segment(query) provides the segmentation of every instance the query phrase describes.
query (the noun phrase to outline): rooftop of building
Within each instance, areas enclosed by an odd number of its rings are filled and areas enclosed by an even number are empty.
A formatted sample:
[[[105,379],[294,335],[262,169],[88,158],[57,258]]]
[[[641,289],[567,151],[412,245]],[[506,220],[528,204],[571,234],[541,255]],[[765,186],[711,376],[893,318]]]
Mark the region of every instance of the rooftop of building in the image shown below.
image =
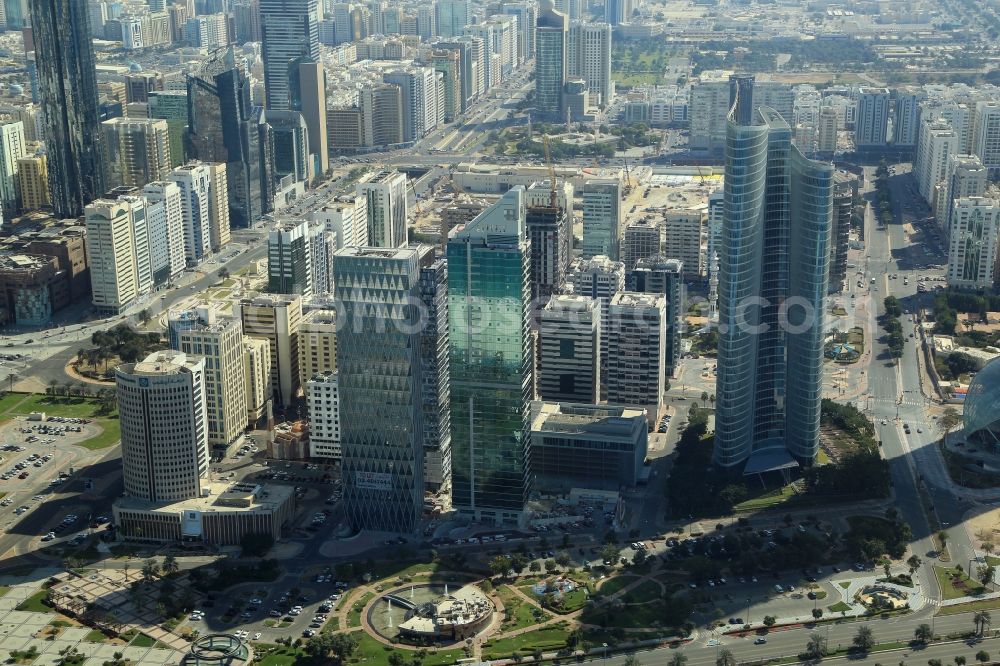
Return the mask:
[[[588,434],[594,436],[624,438],[632,439],[640,432],[647,433],[647,414],[645,409],[610,405],[596,405],[534,401],[531,405],[532,417],[531,430],[538,432],[573,434]]]
[[[9,272],[30,272],[39,270],[44,268],[50,266],[53,260],[52,258],[39,255],[17,254],[6,254],[0,253],[0,271]]]
[[[169,513],[179,513],[185,511],[196,511],[202,513],[243,513],[268,512],[276,510],[283,504],[291,500],[294,490],[291,486],[269,485],[268,486],[244,482],[219,482],[202,480],[202,496],[171,502],[153,502],[138,498],[122,497],[115,501],[119,509],[138,511],[153,511]]]
[[[567,310],[578,311],[594,311],[597,307],[597,302],[593,299],[587,296],[572,294],[557,294],[552,296],[546,305],[543,311],[563,311]]]
[[[161,350],[149,354],[145,359],[134,364],[121,366],[124,372],[131,375],[160,376],[178,373],[181,368],[188,367],[200,360],[200,357],[190,355],[174,350]]]
[[[336,311],[331,309],[315,309],[305,313],[301,322],[301,330],[310,325],[317,326],[335,326],[337,321]]]
[[[650,308],[658,308],[664,305],[666,301],[664,296],[660,294],[627,292],[618,292],[612,297],[611,306],[641,307]]]
[[[329,370],[314,373],[307,382],[309,383],[337,383],[339,375],[337,371]]]

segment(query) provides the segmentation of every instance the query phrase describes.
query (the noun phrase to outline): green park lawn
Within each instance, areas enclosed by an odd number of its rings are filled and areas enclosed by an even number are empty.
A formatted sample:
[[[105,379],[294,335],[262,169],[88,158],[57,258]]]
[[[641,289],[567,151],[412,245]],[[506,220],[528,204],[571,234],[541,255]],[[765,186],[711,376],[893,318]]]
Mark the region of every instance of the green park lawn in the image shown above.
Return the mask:
[[[43,604],[43,602],[47,596],[47,590],[40,590],[20,603],[15,609],[19,611],[40,612],[47,613],[51,611],[51,608]]]
[[[510,638],[487,642],[483,646],[482,653],[483,659],[497,659],[510,657],[514,652],[528,652],[538,649],[545,651],[551,651],[564,647],[571,632],[564,627],[553,626],[529,632]]]
[[[979,582],[971,580],[966,574],[955,569],[948,569],[941,567],[934,567],[935,574],[944,600],[949,600],[969,596],[977,595],[985,592],[985,588]]]
[[[506,618],[503,623],[501,631],[507,632],[525,628],[549,619],[551,615],[545,611],[527,602],[505,585],[498,588],[497,593],[504,606]],[[540,619],[535,619],[537,613]]]
[[[59,416],[71,418],[89,418],[102,429],[99,434],[80,443],[84,447],[91,450],[99,450],[113,445],[120,440],[120,425],[116,415],[102,416],[97,415],[98,402],[87,398],[79,397],[51,396],[43,394],[8,393],[0,397],[0,422],[14,416],[23,416],[35,412],[43,412],[47,415]]]

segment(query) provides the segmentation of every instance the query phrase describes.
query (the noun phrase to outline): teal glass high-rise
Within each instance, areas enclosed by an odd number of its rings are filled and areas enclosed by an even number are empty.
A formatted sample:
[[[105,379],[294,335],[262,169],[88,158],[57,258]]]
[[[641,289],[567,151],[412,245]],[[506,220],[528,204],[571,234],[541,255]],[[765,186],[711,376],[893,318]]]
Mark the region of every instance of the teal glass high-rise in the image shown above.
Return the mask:
[[[452,465],[452,501],[458,511],[473,518],[502,524],[520,522],[529,489],[530,448],[528,435],[532,364],[529,334],[529,250],[525,232],[524,187],[510,189],[496,204],[465,225],[452,229],[447,247],[451,390]]]
[[[727,130],[723,224],[719,276],[719,344],[714,461],[718,466],[749,474],[811,464],[818,450],[823,358],[824,305],[828,279],[834,172],[833,165],[806,159],[792,143],[790,125],[772,108],[753,108],[753,80],[741,79],[733,83],[733,103]]]

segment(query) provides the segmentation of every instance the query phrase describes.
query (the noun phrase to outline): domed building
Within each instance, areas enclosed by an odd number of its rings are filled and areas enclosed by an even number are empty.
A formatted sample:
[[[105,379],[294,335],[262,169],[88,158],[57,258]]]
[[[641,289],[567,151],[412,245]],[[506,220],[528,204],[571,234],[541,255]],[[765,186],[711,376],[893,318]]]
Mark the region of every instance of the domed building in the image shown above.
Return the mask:
[[[963,421],[965,436],[969,441],[992,447],[1000,447],[1000,359],[994,359],[985,365],[975,376],[969,386],[964,405]]]

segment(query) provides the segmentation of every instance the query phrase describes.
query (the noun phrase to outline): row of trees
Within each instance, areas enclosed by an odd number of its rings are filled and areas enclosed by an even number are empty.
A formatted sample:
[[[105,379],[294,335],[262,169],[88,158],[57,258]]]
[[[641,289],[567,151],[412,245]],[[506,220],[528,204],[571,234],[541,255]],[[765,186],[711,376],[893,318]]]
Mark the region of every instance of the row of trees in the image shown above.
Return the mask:
[[[896,296],[889,296],[884,299],[885,314],[881,317],[881,323],[885,333],[881,341],[887,346],[889,357],[897,359],[902,356],[905,345],[905,337],[899,317],[903,312]]]

